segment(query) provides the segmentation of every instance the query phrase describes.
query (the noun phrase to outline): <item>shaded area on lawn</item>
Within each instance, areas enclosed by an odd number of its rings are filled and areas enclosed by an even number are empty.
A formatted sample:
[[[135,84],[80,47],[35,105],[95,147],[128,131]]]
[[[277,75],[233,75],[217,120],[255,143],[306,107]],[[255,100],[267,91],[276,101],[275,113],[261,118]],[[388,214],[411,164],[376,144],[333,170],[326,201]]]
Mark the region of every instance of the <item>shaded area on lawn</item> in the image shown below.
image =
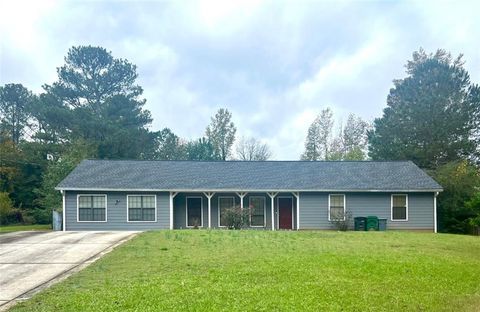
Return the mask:
[[[43,231],[47,231],[52,229],[50,224],[34,224],[32,225],[1,225],[0,228],[0,233],[5,232],[28,231],[37,230]]]
[[[114,251],[83,271],[27,301],[18,304],[12,311],[91,310],[111,311],[128,310],[155,311],[160,310],[212,311],[227,310],[270,311],[274,310],[337,311],[380,310],[420,310],[425,311],[474,310],[480,303],[480,240],[476,237],[420,233],[388,232],[278,232],[262,231],[180,230],[144,233]]]

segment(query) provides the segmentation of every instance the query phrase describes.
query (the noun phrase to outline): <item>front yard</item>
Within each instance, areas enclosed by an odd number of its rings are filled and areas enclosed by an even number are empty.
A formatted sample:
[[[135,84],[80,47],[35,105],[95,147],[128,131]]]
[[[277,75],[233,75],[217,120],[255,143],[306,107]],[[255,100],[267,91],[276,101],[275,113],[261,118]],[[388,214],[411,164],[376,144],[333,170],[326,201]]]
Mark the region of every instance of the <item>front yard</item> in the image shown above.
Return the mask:
[[[239,310],[256,311],[392,311],[478,311],[480,304],[480,239],[476,237],[438,234],[391,232],[349,232],[345,233],[312,231],[299,232],[178,230],[144,233],[120,247],[81,272],[24,302],[15,306],[12,311],[163,311],[167,310],[196,311]]]

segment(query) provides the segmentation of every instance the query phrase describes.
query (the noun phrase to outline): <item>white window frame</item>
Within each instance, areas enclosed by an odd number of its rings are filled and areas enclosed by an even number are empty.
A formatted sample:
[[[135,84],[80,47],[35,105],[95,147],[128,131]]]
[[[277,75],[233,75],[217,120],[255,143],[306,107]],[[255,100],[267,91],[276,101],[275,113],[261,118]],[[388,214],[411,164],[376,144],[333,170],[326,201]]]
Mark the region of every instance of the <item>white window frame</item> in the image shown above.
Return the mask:
[[[130,223],[142,223],[146,222],[151,223],[156,223],[157,221],[157,195],[155,194],[127,194],[126,197],[127,217],[127,222]],[[155,219],[153,220],[148,221],[140,220],[134,220],[130,221],[129,218],[129,197],[136,197],[141,196],[148,196],[152,197],[153,196],[155,200],[154,199],[155,205]]]
[[[104,223],[108,221],[108,199],[107,194],[77,194],[77,222],[80,223]],[[103,221],[83,221],[79,220],[79,198],[82,196],[104,196],[105,198],[105,220]]]
[[[331,218],[331,196],[343,196],[343,212],[344,214],[343,221],[345,221],[346,213],[346,195],[344,194],[332,193],[334,194],[329,194],[328,199],[328,221],[333,221]]]
[[[221,215],[220,204],[220,200],[224,198],[231,198],[233,201],[233,207],[235,207],[235,197],[233,196],[218,196],[217,200],[218,222],[218,227],[226,227],[226,225],[221,225]]]
[[[295,229],[294,226],[294,218],[295,220],[294,211],[294,205],[293,196],[277,196],[276,199],[276,219],[277,223],[276,228],[279,229],[280,229],[279,224],[279,199],[284,199],[286,198],[291,200],[291,207],[292,223],[291,230]]]
[[[408,221],[409,211],[409,199],[408,194],[391,194],[391,216],[390,220],[393,222],[406,222]],[[405,196],[406,200],[406,219],[394,219],[393,216],[393,197],[396,196]]]
[[[264,213],[263,217],[264,221],[262,226],[258,225],[251,225],[251,218],[252,216],[250,212],[250,227],[259,228],[267,227],[266,226],[266,197],[264,196],[250,196],[249,199],[249,209],[251,206],[251,199],[256,198],[261,198],[263,201],[264,209]]]
[[[185,200],[186,210],[186,227],[188,228],[192,228],[195,226],[189,226],[188,223],[188,199],[192,198],[196,198],[201,200],[201,214],[200,212],[201,218],[201,224],[198,226],[202,228],[203,226],[203,216],[204,212],[203,205],[203,197],[201,196],[186,196],[186,202]]]

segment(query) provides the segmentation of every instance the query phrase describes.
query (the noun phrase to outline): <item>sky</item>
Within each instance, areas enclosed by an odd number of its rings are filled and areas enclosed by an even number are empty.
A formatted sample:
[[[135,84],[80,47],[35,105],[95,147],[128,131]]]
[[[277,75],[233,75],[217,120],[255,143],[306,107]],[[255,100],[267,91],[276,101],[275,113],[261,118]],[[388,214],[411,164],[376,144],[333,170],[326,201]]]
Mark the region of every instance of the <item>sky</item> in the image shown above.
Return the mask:
[[[222,106],[232,112],[238,137],[254,137],[269,145],[276,160],[297,160],[303,150],[308,126],[322,109],[331,107],[338,126],[351,112],[369,121],[381,116],[393,80],[405,77],[405,64],[421,46],[429,53],[441,47],[456,56],[462,52],[472,81],[480,84],[480,1],[233,1],[19,1],[1,0],[0,5],[0,84],[21,83],[35,93],[42,92],[42,85],[56,81],[56,68],[61,66],[69,48],[78,45],[101,46],[112,52],[114,58],[124,58],[137,65],[138,84],[144,88],[145,108],[151,111],[154,121],[150,127],[152,131],[168,127],[186,140],[203,136],[211,117]]]

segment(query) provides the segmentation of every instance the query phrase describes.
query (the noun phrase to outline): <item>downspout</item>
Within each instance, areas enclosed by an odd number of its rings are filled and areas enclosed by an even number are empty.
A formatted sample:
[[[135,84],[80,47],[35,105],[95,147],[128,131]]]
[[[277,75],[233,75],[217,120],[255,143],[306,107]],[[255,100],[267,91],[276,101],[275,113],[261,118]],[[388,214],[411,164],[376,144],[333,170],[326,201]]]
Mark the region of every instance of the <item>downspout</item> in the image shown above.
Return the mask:
[[[66,232],[66,212],[65,195],[65,191],[63,190],[61,190],[62,198],[62,231]]]
[[[436,233],[438,232],[437,211],[437,197],[439,193],[440,192],[435,192],[434,195],[434,233]]]

